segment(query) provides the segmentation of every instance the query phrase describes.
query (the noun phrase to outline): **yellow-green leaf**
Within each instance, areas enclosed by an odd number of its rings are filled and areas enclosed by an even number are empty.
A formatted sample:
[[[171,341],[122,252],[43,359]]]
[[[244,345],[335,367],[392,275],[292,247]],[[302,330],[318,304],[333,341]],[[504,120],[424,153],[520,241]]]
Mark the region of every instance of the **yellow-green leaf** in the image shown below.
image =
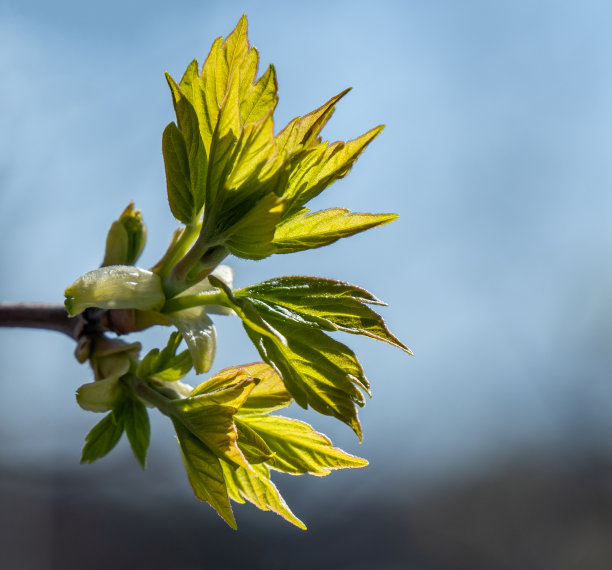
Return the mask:
[[[279,224],[276,229],[273,244],[276,253],[290,253],[324,246],[332,243],[341,238],[347,237],[374,227],[389,223],[398,218],[398,214],[374,214],[352,213],[342,208],[335,208],[311,213],[307,209]]]
[[[206,203],[211,209],[219,195],[223,195],[225,182],[233,166],[234,150],[241,134],[239,95],[239,79],[237,75],[231,75],[229,89],[222,102],[221,109],[212,136],[210,150],[207,183]],[[205,213],[210,214],[210,211]]]
[[[276,75],[274,67],[270,65],[267,70],[259,79],[255,84],[247,85],[247,89],[245,95],[241,100],[240,111],[241,109],[241,122],[245,124],[258,121],[273,111],[277,105],[278,99],[277,92],[278,88]]]
[[[236,419],[237,425],[245,424],[259,435],[274,454],[274,458],[268,463],[273,469],[297,475],[308,473],[318,476],[328,475],[334,469],[363,467],[368,464],[366,460],[349,454],[338,448],[333,447],[332,442],[324,435],[315,431],[310,425],[301,421],[284,417],[264,414],[239,414]]]
[[[277,136],[275,140],[276,145],[279,151],[283,149],[290,151],[294,150],[297,146],[308,148],[318,141],[318,136],[321,130],[333,114],[335,108],[335,104],[350,91],[350,88],[345,90],[333,97],[325,104],[303,117],[298,117],[292,120]]]
[[[182,89],[169,74],[165,74],[170,87],[177,117],[177,124],[184,140],[189,169],[190,192],[192,197],[193,213],[189,223],[197,222],[197,216],[205,202],[208,166],[208,157],[200,131],[200,119],[197,111],[192,102]],[[190,95],[192,99],[198,91],[194,91],[193,86],[197,84],[197,63],[193,62],[188,68],[182,81],[183,85],[190,90]],[[201,106],[201,102],[196,104]]]
[[[264,312],[269,312],[296,325],[312,327],[330,331],[336,330],[363,335],[389,343],[411,354],[410,350],[396,337],[388,329],[381,316],[365,304],[384,304],[367,291],[353,285],[329,279],[299,276],[292,276],[273,279],[236,291],[234,295],[247,297]]]
[[[242,503],[247,500],[263,511],[273,511],[301,529],[306,530],[304,523],[293,514],[273,483],[271,482],[268,468],[262,464],[252,466],[251,470],[241,468],[233,469],[225,465],[221,465],[227,482],[227,488],[232,500]]]
[[[178,220],[186,224],[191,223],[194,217],[194,202],[191,190],[189,163],[184,139],[182,134],[175,123],[170,123],[163,132],[162,139],[162,147],[166,176],[168,202],[173,215]]]
[[[231,253],[238,257],[250,259],[262,259],[273,253],[275,249],[272,243],[275,236],[276,226],[281,217],[284,207],[284,201],[271,192],[262,198],[235,224],[225,231],[224,245]]]
[[[319,194],[333,182],[345,176],[359,156],[373,139],[383,130],[384,126],[378,126],[359,137],[346,143],[339,141],[332,144],[324,143],[312,148],[301,160],[292,173],[284,194],[290,204],[287,211],[287,216],[294,212],[307,202]]]
[[[263,413],[285,408],[290,404],[292,399],[283,382],[281,377],[273,367],[263,362],[259,362],[239,367],[243,370],[247,372],[250,377],[259,379],[258,383],[250,393],[246,401],[240,409],[240,413]]]
[[[176,411],[175,417],[213,452],[220,457],[236,465],[241,465],[248,468],[248,464],[237,445],[237,432],[233,422],[233,416],[244,402],[255,385],[255,379],[247,378],[225,388],[208,393],[194,395],[193,393],[187,398],[175,400],[172,404]]]
[[[231,507],[224,475],[219,458],[183,425],[175,419],[174,421],[177,437],[190,483],[196,497],[201,500],[209,503],[217,512],[233,529],[237,529],[236,522]]]
[[[369,385],[362,368],[354,353],[347,347],[317,330],[292,326],[273,315],[266,313],[264,318],[256,306],[246,298],[236,297],[222,282],[210,280],[221,288],[235,311],[242,320],[244,328],[264,360],[278,371],[286,386],[298,405],[305,407],[310,406],[320,413],[336,417],[351,427],[360,439],[362,435],[356,407],[366,404],[361,389],[369,395]]]

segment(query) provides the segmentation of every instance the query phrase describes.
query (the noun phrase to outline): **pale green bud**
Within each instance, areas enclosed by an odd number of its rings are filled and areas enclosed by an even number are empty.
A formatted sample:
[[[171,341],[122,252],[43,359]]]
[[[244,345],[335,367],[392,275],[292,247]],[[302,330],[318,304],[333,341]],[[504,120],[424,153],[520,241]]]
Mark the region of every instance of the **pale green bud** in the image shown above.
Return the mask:
[[[95,412],[105,412],[111,410],[120,394],[121,390],[118,377],[109,377],[109,378],[89,383],[83,385],[77,390],[76,397],[78,403],[84,410]]]
[[[105,255],[102,266],[121,265],[132,265],[136,262],[144,247],[146,239],[146,228],[143,222],[140,210],[135,210],[133,202],[130,203],[119,218],[112,224],[107,236],[106,243]]]
[[[69,287],[65,291],[65,306],[71,316],[77,315],[89,307],[93,307],[105,309],[125,309],[158,310],[164,305],[165,298],[159,276],[149,271],[134,266],[114,265],[90,271],[78,279]]]

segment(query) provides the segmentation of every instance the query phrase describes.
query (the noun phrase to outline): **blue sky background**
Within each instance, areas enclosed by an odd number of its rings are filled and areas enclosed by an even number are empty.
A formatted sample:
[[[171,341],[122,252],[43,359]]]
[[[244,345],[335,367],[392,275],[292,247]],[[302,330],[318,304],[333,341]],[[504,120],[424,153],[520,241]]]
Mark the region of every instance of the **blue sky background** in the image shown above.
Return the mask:
[[[341,206],[357,211],[399,212],[400,220],[320,250],[255,262],[231,260],[239,287],[277,275],[308,274],[342,279],[366,287],[391,305],[383,310],[389,326],[417,354],[414,359],[388,346],[350,336],[344,339],[359,354],[375,394],[361,414],[365,437],[360,447],[346,426],[297,411],[346,449],[371,459],[369,469],[302,484],[303,504],[343,485],[349,498],[365,489],[409,494],[425,483],[455,478],[519,451],[573,454],[583,446],[607,447],[612,429],[612,388],[609,381],[612,316],[612,137],[611,8],[608,2],[254,2],[30,2],[0,1],[0,181],[0,300],[61,301],[66,285],[101,262],[107,228],[131,199],[143,212],[150,236],[141,264],[148,267],[160,257],[175,225],[166,204],[160,133],[174,117],[163,70],[178,78],[194,56],[202,63],[214,38],[229,33],[243,12],[248,13],[250,42],[259,49],[261,71],[272,61],[278,72],[280,100],[275,119],[278,130],[294,116],[307,113],[347,86],[354,86],[323,133],[330,140],[354,138],[379,123],[388,125],[346,178],[317,199],[318,208]],[[97,468],[108,474],[129,454],[125,443],[99,466],[78,467],[83,437],[98,418],[77,408],[73,391],[89,379],[89,370],[73,361],[71,341],[48,332],[0,330],[0,437],[0,462],[26,466],[47,463],[73,465],[85,479]],[[162,418],[155,421],[149,469],[154,473],[171,471],[189,493],[171,431]],[[215,369],[257,358],[238,322],[219,317],[219,349]],[[133,465],[122,477],[162,493],[165,486]],[[160,334],[142,335],[146,348],[162,342]]]

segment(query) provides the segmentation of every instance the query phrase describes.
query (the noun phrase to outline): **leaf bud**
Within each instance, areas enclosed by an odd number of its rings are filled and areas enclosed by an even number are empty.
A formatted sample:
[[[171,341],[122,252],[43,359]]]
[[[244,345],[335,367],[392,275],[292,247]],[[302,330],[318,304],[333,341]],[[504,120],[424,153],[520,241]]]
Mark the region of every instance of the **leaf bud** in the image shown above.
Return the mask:
[[[134,266],[114,265],[91,271],[82,276],[65,290],[65,306],[71,316],[75,316],[90,307],[106,309],[125,309],[158,310],[164,305],[165,298],[159,276],[149,271]]]
[[[143,222],[140,210],[134,209],[134,205],[131,201],[119,218],[111,226],[107,235],[105,254],[102,267],[114,265],[133,265],[139,257],[144,247],[146,240],[146,227]]]

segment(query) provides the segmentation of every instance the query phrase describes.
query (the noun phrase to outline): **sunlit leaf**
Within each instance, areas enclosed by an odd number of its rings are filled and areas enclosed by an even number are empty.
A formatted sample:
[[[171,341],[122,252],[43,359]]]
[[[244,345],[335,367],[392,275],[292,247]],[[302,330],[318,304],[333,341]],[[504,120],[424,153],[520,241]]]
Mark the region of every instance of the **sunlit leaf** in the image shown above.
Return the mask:
[[[384,304],[367,291],[353,285],[329,279],[311,277],[293,276],[274,279],[233,292],[237,296],[246,296],[264,312],[269,312],[294,324],[308,326],[330,331],[336,330],[363,335],[387,342],[409,353],[411,351],[389,331],[380,315],[371,309],[367,304]]]
[[[276,75],[274,67],[270,65],[267,70],[254,85],[244,85],[248,90],[245,97],[241,100],[241,119],[244,124],[258,121],[274,110],[278,101],[277,92],[278,88]]]
[[[200,92],[191,88],[198,83],[197,62],[192,62],[185,73],[182,82],[183,86],[188,90],[191,100],[184,91],[182,87],[175,82],[170,75],[165,74],[170,87],[177,119],[177,125],[184,142],[188,166],[192,211],[188,222],[195,222],[205,200],[208,168],[208,157],[200,131],[200,122],[193,98]],[[201,95],[196,104],[202,113]],[[183,155],[180,162],[185,161]]]
[[[371,228],[389,223],[397,218],[398,214],[370,214],[352,213],[342,208],[335,208],[311,213],[307,208],[277,226],[274,236],[273,246],[276,253],[291,253],[308,249],[321,247],[332,243],[341,238],[348,237]]]
[[[259,200],[247,214],[228,230],[224,243],[230,252],[238,257],[250,259],[263,259],[275,251],[275,247],[272,242],[275,237],[276,225],[280,219],[284,208],[283,200],[271,192]]]
[[[350,91],[350,87],[337,95],[319,108],[304,116],[293,119],[276,137],[275,142],[278,150],[285,149],[290,151],[299,146],[307,148],[318,142],[318,136],[321,130],[330,118],[334,111],[336,103]]]
[[[273,460],[274,455],[262,437],[245,422],[240,421],[237,415],[234,420],[238,436],[238,446],[249,464],[253,465]]]
[[[193,394],[187,398],[175,400],[172,404],[177,413],[175,417],[213,452],[220,457],[236,465],[249,466],[237,445],[237,432],[233,422],[233,416],[244,402],[255,385],[255,380],[251,378],[246,378],[213,392]]]
[[[196,497],[203,501],[208,502],[233,529],[237,528],[234,516],[231,507],[224,475],[219,458],[209,449],[181,423],[175,420],[174,423],[181,452],[191,486]]]
[[[234,150],[240,136],[241,129],[240,118],[239,89],[239,78],[233,75],[230,79],[229,89],[225,97],[212,135],[207,182],[207,189],[206,202],[211,209],[220,194],[222,199],[225,181],[233,165],[232,161]],[[204,215],[211,215],[209,210]]]
[[[259,379],[259,381],[250,393],[247,399],[240,409],[240,413],[263,413],[273,411],[287,407],[291,402],[291,396],[287,390],[280,376],[276,370],[268,364],[261,362],[240,366],[250,377]]]
[[[220,284],[226,294],[228,301],[242,320],[246,331],[263,359],[278,371],[291,395],[300,406],[305,407],[309,405],[318,412],[336,417],[351,427],[361,440],[361,429],[357,414],[356,406],[363,406],[365,402],[361,389],[369,394],[369,384],[355,355],[348,347],[332,339],[320,331],[308,328],[292,326],[270,314],[263,315],[258,311],[258,307],[245,298],[235,297],[230,290]]]
[[[369,463],[365,460],[349,454],[338,448],[333,447],[331,441],[324,435],[315,431],[311,426],[304,422],[284,417],[264,414],[239,414],[236,420],[238,425],[245,424],[260,436],[264,441],[266,445],[274,454],[274,459],[268,464],[274,469],[293,474],[300,474],[309,473],[313,475],[321,476],[329,474],[332,469],[363,467]]]
[[[185,224],[191,223],[194,217],[194,201],[191,188],[189,165],[186,146],[182,133],[174,123],[170,123],[163,132],[162,139],[162,147],[166,176],[168,202],[174,217]]]
[[[232,499],[243,504],[245,499],[264,511],[273,511],[301,529],[306,530],[305,524],[293,514],[271,480],[268,468],[262,464],[252,466],[251,470],[240,468],[234,469],[223,464],[223,470],[227,483],[227,488]]]
[[[287,217],[299,209],[307,202],[319,194],[333,182],[345,176],[359,156],[373,139],[382,131],[383,126],[378,126],[359,137],[346,143],[340,141],[332,144],[324,143],[312,148],[293,171],[284,194],[289,203],[287,210]]]

